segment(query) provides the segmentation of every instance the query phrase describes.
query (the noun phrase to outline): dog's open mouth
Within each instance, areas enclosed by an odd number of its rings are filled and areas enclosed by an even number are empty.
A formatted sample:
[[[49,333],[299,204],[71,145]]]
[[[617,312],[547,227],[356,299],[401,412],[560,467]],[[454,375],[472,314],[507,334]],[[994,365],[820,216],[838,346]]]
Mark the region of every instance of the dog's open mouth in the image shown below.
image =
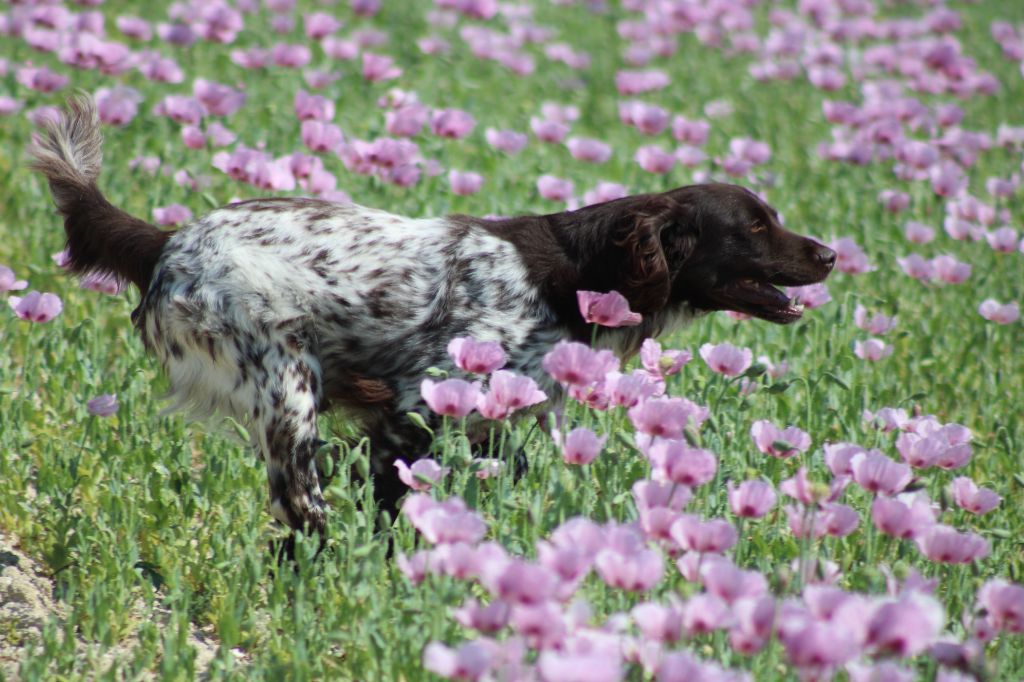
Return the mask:
[[[747,279],[733,282],[716,289],[713,294],[717,304],[724,309],[748,314],[777,324],[789,324],[801,318],[805,306],[794,302],[783,292],[769,284]]]

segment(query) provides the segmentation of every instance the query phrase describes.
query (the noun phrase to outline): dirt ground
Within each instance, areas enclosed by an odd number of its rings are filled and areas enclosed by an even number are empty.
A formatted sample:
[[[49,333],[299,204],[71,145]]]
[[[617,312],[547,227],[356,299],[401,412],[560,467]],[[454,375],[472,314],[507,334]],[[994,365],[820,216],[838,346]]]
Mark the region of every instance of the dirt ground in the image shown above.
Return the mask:
[[[0,680],[19,680],[18,668],[30,643],[38,641],[48,620],[52,616],[60,620],[65,616],[63,605],[53,599],[53,584],[41,566],[17,549],[17,543],[0,531]],[[190,642],[197,652],[196,663],[197,677],[202,678],[217,650],[217,642],[211,637],[197,630],[190,635]],[[101,660],[112,662],[122,655],[129,654],[130,644],[122,648],[114,647],[105,653]],[[101,662],[98,673],[109,667]],[[86,643],[80,642],[81,648],[85,649]]]

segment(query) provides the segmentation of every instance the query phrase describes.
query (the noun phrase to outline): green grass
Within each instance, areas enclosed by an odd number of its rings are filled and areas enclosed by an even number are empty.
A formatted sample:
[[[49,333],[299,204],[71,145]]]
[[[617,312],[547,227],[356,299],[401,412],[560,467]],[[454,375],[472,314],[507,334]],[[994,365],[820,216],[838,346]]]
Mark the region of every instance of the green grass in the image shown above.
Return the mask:
[[[267,548],[276,531],[267,512],[264,466],[225,429],[197,427],[158,413],[167,383],[134,336],[128,318],[137,294],[108,297],[80,289],[51,263],[63,240],[45,185],[21,163],[31,125],[21,114],[0,120],[0,183],[6,190],[0,214],[0,258],[36,289],[60,293],[66,310],[51,324],[32,325],[0,312],[0,529],[49,571],[68,615],[26,651],[18,673],[24,679],[191,679],[195,654],[186,641],[190,628],[201,628],[221,643],[208,674],[215,679],[425,680],[420,651],[432,638],[451,643],[470,637],[448,615],[476,587],[436,577],[415,588],[402,577],[363,506],[370,493],[342,467],[326,494],[332,505],[327,551],[313,561],[314,542],[303,544],[295,570],[278,570]],[[852,168],[820,161],[813,148],[830,137],[818,93],[805,82],[757,84],[746,73],[748,57],[726,57],[683,35],[676,56],[659,64],[674,78],[671,88],[642,98],[693,118],[712,99],[726,98],[736,113],[713,122],[709,155],[723,156],[731,137],[752,136],[772,145],[775,185],[767,194],[794,230],[822,237],[851,236],[864,247],[878,270],[862,276],[834,275],[828,282],[834,301],[789,328],[712,316],[663,342],[682,349],[727,340],[791,365],[788,376],[746,396],[695,360],[670,382],[670,392],[715,406],[702,443],[720,457],[719,484],[699,489],[689,508],[704,516],[728,515],[723,482],[761,475],[777,483],[805,463],[819,480],[827,478],[819,447],[826,441],[852,441],[894,454],[893,439],[861,424],[862,410],[899,405],[970,426],[976,455],[963,473],[1004,496],[999,509],[978,519],[956,509],[941,491],[956,473],[928,473],[922,480],[934,499],[945,501],[944,522],[979,532],[992,542],[992,556],[965,568],[931,565],[910,542],[878,541],[869,525],[869,496],[851,488],[843,500],[862,513],[862,528],[847,539],[818,542],[816,553],[841,565],[844,589],[884,592],[881,565],[912,566],[942,581],[937,593],[948,609],[950,632],[963,634],[959,617],[983,582],[994,575],[1024,581],[1022,487],[1024,364],[1021,323],[997,327],[975,311],[984,298],[1021,301],[1024,256],[996,253],[983,243],[954,242],[941,232],[943,204],[926,185],[910,185],[912,209],[893,218],[874,199],[881,188],[903,187],[886,164]],[[514,78],[495,63],[474,60],[455,36],[449,57],[424,60],[413,41],[427,31],[421,3],[389,3],[372,23],[393,35],[383,52],[397,56],[406,73],[396,84],[416,91],[428,105],[467,108],[478,120],[477,130],[464,142],[420,136],[423,153],[449,167],[484,173],[484,191],[468,198],[450,194],[444,174],[407,191],[347,173],[337,158],[324,161],[356,202],[410,215],[543,213],[561,208],[537,197],[534,182],[542,172],[572,178],[580,194],[600,180],[620,181],[635,191],[655,191],[690,182],[689,172],[678,168],[665,178],[645,174],[632,160],[633,151],[649,139],[619,124],[612,78],[623,42],[614,32],[620,9],[602,17],[540,3],[535,17],[594,58],[592,69],[581,74],[543,62],[531,78]],[[228,47],[200,42],[189,50],[170,50],[188,75],[181,86],[151,84],[132,71],[119,79],[145,95],[140,116],[122,129],[107,130],[102,188],[112,202],[148,219],[154,207],[180,201],[199,214],[236,196],[257,196],[257,191],[229,180],[209,165],[212,152],[185,150],[176,124],[149,113],[165,92],[188,92],[195,77],[245,85],[250,102],[226,124],[249,146],[261,141],[277,156],[302,148],[291,100],[300,83],[295,70],[244,71],[227,60]],[[523,424],[510,432],[531,453],[531,472],[515,485],[505,476],[479,483],[464,466],[445,483],[445,493],[468,497],[490,523],[489,538],[529,556],[535,543],[566,518],[582,514],[600,521],[636,517],[628,487],[646,473],[624,414],[591,414],[574,416],[613,436],[598,462],[582,470],[568,468],[545,436]],[[966,128],[994,133],[999,123],[1019,124],[1024,95],[1017,65],[1003,59],[987,31],[992,18],[1024,21],[1024,5],[957,4],[966,25],[958,35],[966,51],[1004,83],[1000,95],[963,102]],[[524,129],[546,100],[577,104],[584,113],[572,134],[599,137],[616,147],[612,161],[597,169],[575,163],[564,148],[533,141],[520,156],[508,159],[482,142],[485,126]],[[765,520],[745,525],[738,562],[767,574],[780,595],[795,590],[786,567],[800,554],[780,508]],[[363,84],[356,63],[341,63],[342,78],[325,90],[338,104],[337,122],[350,138],[383,135],[383,114],[374,103],[390,86]],[[856,303],[900,315],[892,357],[873,365],[852,355]],[[894,259],[915,250],[928,257],[948,252],[974,266],[972,278],[962,286],[926,286],[903,275]],[[798,463],[759,455],[748,434],[752,420],[800,425],[815,441]],[[731,652],[720,637],[694,641],[693,650],[764,679],[783,678],[783,654],[777,643],[749,661]],[[5,39],[0,58],[48,65],[72,75],[72,86],[92,92],[112,78],[69,68],[13,39]],[[211,179],[203,192],[182,190],[170,177],[127,170],[129,159],[155,153],[167,166]],[[1019,171],[1020,153],[996,149],[983,155],[971,174],[971,192],[984,198],[984,178]],[[639,599],[608,588],[593,576],[582,589],[599,617],[627,609]],[[1018,637],[988,650],[1001,680],[1024,674],[1024,650]],[[263,15],[250,17],[234,48],[275,42]],[[904,242],[901,224],[915,218],[940,230],[935,243],[921,247]],[[19,86],[11,73],[0,77],[0,91],[36,104],[59,104],[65,93],[44,96]],[[105,392],[116,392],[122,407],[110,420],[87,416],[85,400]],[[404,520],[393,531],[397,548],[410,553],[421,542]],[[112,38],[114,15],[137,11],[133,2],[102,4]],[[437,447],[455,464],[469,456],[456,437]],[[693,591],[673,570],[656,592]],[[1019,195],[1004,203],[1020,228],[1024,204]],[[150,20],[163,20],[162,2],[143,11]],[[365,451],[347,452],[347,462],[365,467]],[[832,99],[857,99],[854,83]],[[316,48],[313,66],[330,66]],[[102,660],[114,646],[126,654]]]

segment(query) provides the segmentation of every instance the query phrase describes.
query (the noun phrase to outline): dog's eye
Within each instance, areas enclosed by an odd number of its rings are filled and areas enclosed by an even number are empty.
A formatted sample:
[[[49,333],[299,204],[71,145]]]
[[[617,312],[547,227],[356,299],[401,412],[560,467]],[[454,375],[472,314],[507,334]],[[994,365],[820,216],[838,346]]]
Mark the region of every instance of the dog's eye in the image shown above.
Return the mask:
[[[763,232],[767,230],[767,226],[760,223],[756,223],[749,228],[752,233],[759,233]]]

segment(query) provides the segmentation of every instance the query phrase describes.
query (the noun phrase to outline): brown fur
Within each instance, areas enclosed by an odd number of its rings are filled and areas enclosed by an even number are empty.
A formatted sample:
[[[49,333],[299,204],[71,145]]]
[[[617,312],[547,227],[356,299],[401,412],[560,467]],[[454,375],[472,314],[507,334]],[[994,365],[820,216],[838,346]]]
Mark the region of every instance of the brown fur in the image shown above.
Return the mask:
[[[68,110],[56,120],[45,120],[29,151],[31,158],[29,165],[47,178],[58,211],[64,216],[70,269],[79,275],[91,272],[110,273],[136,285],[143,293],[148,287],[151,276],[169,235],[150,224],[132,216],[109,203],[96,186],[102,159],[102,140],[95,103],[86,94],[69,99]]]

